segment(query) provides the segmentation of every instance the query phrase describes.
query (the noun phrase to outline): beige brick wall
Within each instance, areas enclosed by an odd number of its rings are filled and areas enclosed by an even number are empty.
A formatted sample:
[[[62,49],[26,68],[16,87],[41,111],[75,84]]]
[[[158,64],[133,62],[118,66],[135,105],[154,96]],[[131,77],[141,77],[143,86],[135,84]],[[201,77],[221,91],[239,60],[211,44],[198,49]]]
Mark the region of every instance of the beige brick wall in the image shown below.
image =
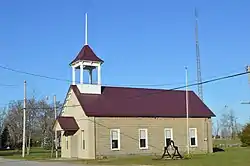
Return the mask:
[[[95,154],[94,123],[94,118],[92,117],[87,117],[82,109],[82,108],[79,103],[75,94],[70,90],[69,94],[71,94],[68,100],[66,103],[61,116],[73,116],[75,119],[80,129],[75,133],[73,137],[72,136],[68,136],[68,150],[66,147],[66,140],[65,136],[61,135],[61,154],[62,158],[70,158],[75,157],[85,159],[93,159],[95,158]],[[81,131],[84,130],[85,144],[85,149],[82,148],[82,135]],[[57,130],[61,130],[59,126],[55,126]],[[63,135],[63,130],[62,133]]]
[[[136,154],[162,154],[164,146],[164,128],[173,128],[173,138],[176,144],[183,153],[186,149],[186,144],[187,140],[186,133],[186,118],[96,118],[97,125],[96,126],[96,155],[113,155]],[[212,137],[211,128],[211,120],[204,118],[195,118],[197,119],[189,118],[189,128],[197,128],[197,133],[198,147],[189,149],[193,153],[205,153],[212,150],[212,146],[211,141]],[[118,151],[112,151],[110,143],[110,128],[115,129],[120,129],[120,141],[121,149]],[[148,128],[148,140],[149,148],[146,150],[140,150],[138,142],[139,142],[139,135],[138,130],[141,128]]]
[[[71,143],[71,137],[68,137],[68,149],[66,146],[66,137],[64,136],[63,135],[64,132],[62,130],[61,135],[61,157],[64,158],[71,158],[71,149],[70,151]]]
[[[80,106],[75,94],[70,91],[71,95],[69,100],[66,104],[66,106],[63,111],[62,116],[74,116],[80,128],[75,135],[75,141],[72,142],[72,137],[68,138],[70,148],[66,149],[65,137],[63,135],[61,144],[62,148],[62,158],[70,158],[74,155],[84,159],[92,159],[100,155],[113,155],[136,154],[162,154],[164,146],[164,128],[173,128],[173,138],[176,144],[180,149],[180,151],[185,151],[187,139],[186,134],[186,118],[99,118],[87,117]],[[211,119],[201,118],[194,119],[190,118],[189,123],[189,128],[197,128],[198,140],[198,148],[190,148],[193,153],[212,151],[212,136]],[[120,151],[112,151],[110,143],[110,132],[109,128],[120,129],[121,147]],[[148,128],[148,140],[149,148],[146,150],[139,150],[139,135],[138,130],[141,128]],[[81,129],[85,131],[85,135],[86,149],[82,149]],[[61,130],[59,126],[55,126],[56,130]],[[73,108],[72,105],[79,105]]]

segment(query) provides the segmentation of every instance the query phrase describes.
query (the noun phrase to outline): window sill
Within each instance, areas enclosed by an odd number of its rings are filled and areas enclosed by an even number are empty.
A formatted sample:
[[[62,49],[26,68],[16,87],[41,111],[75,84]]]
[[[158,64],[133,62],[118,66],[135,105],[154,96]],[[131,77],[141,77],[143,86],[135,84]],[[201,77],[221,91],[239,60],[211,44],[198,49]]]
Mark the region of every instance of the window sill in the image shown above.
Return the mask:
[[[199,146],[197,145],[190,145],[191,148],[197,148]]]
[[[139,147],[140,150],[148,150],[148,147]]]
[[[115,148],[110,150],[114,151],[119,151],[121,149],[117,148]]]

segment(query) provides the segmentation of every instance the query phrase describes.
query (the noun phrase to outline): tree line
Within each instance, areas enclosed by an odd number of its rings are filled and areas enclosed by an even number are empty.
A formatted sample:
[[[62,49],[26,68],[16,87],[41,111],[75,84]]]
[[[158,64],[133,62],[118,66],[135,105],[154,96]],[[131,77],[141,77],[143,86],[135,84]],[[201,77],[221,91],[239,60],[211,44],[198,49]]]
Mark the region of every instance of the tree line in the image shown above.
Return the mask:
[[[51,148],[54,143],[53,141],[54,139],[53,123],[55,122],[54,103],[50,103],[45,99],[37,99],[35,97],[26,100],[26,135],[26,140],[25,144],[27,149],[28,154],[31,146],[36,146],[47,148]],[[7,107],[0,109],[0,149],[8,147],[15,149],[21,149],[22,145],[23,125],[23,100],[14,100],[10,101]],[[232,109],[227,112],[223,113],[220,120],[216,120],[213,124],[213,134],[214,138],[233,139],[240,139],[245,146],[250,146],[250,124],[242,125],[237,122],[237,117]],[[62,108],[62,103],[58,101],[56,102],[57,110],[57,116]]]
[[[244,146],[250,146],[250,122],[243,125],[237,122],[237,118],[233,110],[232,109],[227,112],[223,113],[220,119],[219,120],[217,119],[213,124],[213,137],[216,139],[239,139],[241,142],[243,147]]]
[[[38,146],[48,148],[52,146],[54,138],[53,123],[55,122],[55,118],[54,103],[48,103],[46,99],[41,99],[39,100],[34,97],[26,100],[26,135],[25,133],[26,140],[25,144],[27,149],[28,154],[31,146]],[[16,100],[9,102],[8,106],[0,110],[0,148],[5,148],[7,147],[15,149],[21,149],[22,145],[23,133],[23,100]],[[62,105],[58,100],[56,103],[57,109],[56,111],[58,116]]]
[[[222,114],[221,118],[216,120],[213,124],[213,135],[215,138],[232,139],[237,139],[240,132],[242,131],[243,125],[237,122],[237,118],[233,110],[232,109]]]

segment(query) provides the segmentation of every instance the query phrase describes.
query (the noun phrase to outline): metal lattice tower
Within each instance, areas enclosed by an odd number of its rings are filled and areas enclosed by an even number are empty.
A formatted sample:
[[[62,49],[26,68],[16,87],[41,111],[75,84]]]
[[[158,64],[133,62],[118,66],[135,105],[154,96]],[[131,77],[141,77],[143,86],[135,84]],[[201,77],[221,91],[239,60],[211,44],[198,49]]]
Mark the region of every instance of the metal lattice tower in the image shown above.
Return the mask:
[[[197,70],[197,74],[198,90],[198,94],[201,100],[203,100],[203,94],[202,83],[201,85],[202,81],[201,72],[200,55],[199,45],[198,36],[198,14],[196,8],[195,9],[195,20],[196,18],[195,25],[195,32],[196,48],[196,56]]]

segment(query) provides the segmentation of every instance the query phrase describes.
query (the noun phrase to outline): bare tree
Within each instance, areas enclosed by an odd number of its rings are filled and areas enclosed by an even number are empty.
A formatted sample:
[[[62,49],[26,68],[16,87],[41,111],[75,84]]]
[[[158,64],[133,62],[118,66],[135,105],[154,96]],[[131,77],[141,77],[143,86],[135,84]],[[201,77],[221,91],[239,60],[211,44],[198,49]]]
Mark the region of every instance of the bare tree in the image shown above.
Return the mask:
[[[37,100],[34,96],[32,99],[27,100],[26,115],[26,142],[27,154],[31,153],[30,152],[31,144],[33,140],[37,143],[39,142],[48,147],[51,147],[53,144],[54,137],[53,139],[54,133],[52,127],[55,120],[54,117],[54,111],[52,102],[48,103],[45,99],[41,100]],[[22,141],[23,121],[23,100],[19,100],[15,101],[11,101],[9,104],[8,110],[3,122],[9,131],[10,139],[9,141],[12,147],[17,147],[21,148]],[[57,108],[59,113],[61,106],[60,102],[57,102]],[[0,120],[0,131],[1,129],[1,125],[3,121],[1,118]]]
[[[43,135],[42,141],[42,145],[46,147],[51,147],[53,144],[54,135],[53,126],[54,120],[55,122],[54,115],[54,110],[53,105],[51,102],[50,104],[45,101],[47,100],[40,100],[38,103],[40,109],[39,110],[40,127],[41,131],[41,135]],[[57,102],[57,115],[60,110],[61,106],[60,102]]]
[[[16,101],[14,101],[10,102],[8,112],[6,116],[6,126],[8,129],[10,137],[11,141],[10,139],[11,144],[15,146],[15,147],[22,142],[22,129],[23,121],[22,123],[23,116],[22,116],[23,114],[22,109],[23,111],[22,101],[20,100]]]
[[[217,138],[220,136],[220,132],[221,128],[220,130],[220,124],[219,120],[215,120],[217,121],[214,123],[213,122],[213,127],[214,137]]]
[[[228,113],[224,113],[222,116],[221,121],[221,125],[223,133],[223,136],[229,138],[234,139],[236,138],[238,134],[237,123],[237,119],[235,115],[233,110],[231,109]]]
[[[39,121],[38,116],[38,112],[36,111],[38,106],[34,96],[33,97],[33,98],[27,101],[27,131],[28,136],[27,143],[27,155],[29,155],[30,151],[31,143],[31,139],[33,134],[38,127]]]

